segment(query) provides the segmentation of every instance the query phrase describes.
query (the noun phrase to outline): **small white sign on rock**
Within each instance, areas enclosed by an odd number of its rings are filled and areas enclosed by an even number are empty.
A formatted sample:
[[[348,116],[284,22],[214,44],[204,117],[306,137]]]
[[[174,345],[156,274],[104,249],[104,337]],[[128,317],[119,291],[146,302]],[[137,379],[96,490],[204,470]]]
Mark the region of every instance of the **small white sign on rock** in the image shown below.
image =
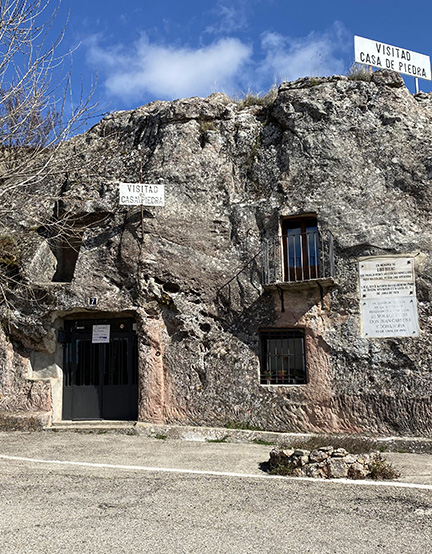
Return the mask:
[[[160,184],[127,183],[126,183],[119,183],[119,201],[120,205],[132,205],[155,206],[165,206],[165,196],[164,185]]]
[[[370,260],[360,261],[359,268],[361,298],[381,298],[407,296],[415,296],[415,287],[414,260],[411,258],[375,258]]]
[[[384,299],[369,299],[361,301],[363,329],[363,337],[372,338],[400,337],[417,336],[419,335],[417,312],[417,304],[415,298],[401,297],[395,297]]]

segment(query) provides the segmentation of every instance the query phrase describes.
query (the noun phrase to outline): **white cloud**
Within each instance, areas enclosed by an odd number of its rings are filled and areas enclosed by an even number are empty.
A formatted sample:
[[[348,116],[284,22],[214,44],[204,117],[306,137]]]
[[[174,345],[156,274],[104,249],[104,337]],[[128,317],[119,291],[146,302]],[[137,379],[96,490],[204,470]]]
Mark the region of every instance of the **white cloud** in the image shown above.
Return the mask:
[[[346,69],[344,54],[350,44],[348,33],[342,24],[335,23],[331,29],[324,33],[311,32],[308,36],[300,38],[289,38],[276,33],[267,32],[262,35],[261,44],[265,57],[260,65],[260,74],[278,83],[285,80],[289,81],[306,76],[323,76],[343,73]]]
[[[88,60],[96,67],[106,89],[107,96],[121,98],[123,106],[146,102],[153,98],[166,99],[193,96],[206,96],[215,91],[222,91],[234,96],[248,91],[265,92],[272,84],[305,76],[339,74],[346,71],[346,59],[351,46],[351,37],[342,24],[336,23],[325,33],[312,32],[307,37],[291,38],[277,33],[267,32],[261,35],[261,51],[253,53],[251,46],[237,38],[230,37],[220,38],[208,45],[195,48],[151,42],[146,34],[130,45],[102,46],[103,36],[95,35],[86,41]]]
[[[229,34],[240,29],[246,28],[248,24],[247,12],[250,7],[247,0],[232,0],[228,3],[222,2],[218,2],[216,7],[212,10],[215,14],[218,20],[216,23],[206,28],[205,32],[212,34],[223,35]]]
[[[205,96],[217,90],[231,91],[235,88],[245,66],[251,56],[251,48],[236,38],[224,38],[202,48],[179,48],[151,43],[145,34],[128,49],[124,47],[114,47],[104,48],[99,45],[98,37],[93,37],[88,44],[89,60],[107,72],[105,83],[108,94],[138,101],[149,95],[166,99],[196,95]]]

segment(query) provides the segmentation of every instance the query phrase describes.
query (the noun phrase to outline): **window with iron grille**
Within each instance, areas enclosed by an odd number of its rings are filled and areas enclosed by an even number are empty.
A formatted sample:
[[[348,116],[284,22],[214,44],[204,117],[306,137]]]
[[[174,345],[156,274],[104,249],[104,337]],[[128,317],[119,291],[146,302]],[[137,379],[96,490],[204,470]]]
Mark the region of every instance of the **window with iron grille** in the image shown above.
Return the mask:
[[[277,329],[265,329],[260,331],[261,357],[261,363],[260,380],[261,384],[283,385],[288,384],[306,384],[305,351],[305,334],[303,329],[295,328],[279,328]]]

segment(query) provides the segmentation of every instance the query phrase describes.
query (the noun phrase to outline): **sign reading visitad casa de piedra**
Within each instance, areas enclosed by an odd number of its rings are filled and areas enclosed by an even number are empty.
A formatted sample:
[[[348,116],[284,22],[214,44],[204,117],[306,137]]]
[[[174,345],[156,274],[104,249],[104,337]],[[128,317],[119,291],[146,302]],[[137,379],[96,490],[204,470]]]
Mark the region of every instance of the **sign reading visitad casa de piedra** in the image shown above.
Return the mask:
[[[383,69],[388,69],[417,78],[428,80],[432,80],[430,58],[429,56],[398,47],[393,46],[377,41],[355,36],[354,38],[355,62]]]
[[[415,287],[414,258],[373,258],[359,262],[360,290],[360,296],[363,336],[369,338],[376,338],[418,336],[419,332]]]
[[[165,202],[164,185],[158,184],[128,183],[119,183],[119,201],[120,205],[132,205],[155,206],[164,206]]]

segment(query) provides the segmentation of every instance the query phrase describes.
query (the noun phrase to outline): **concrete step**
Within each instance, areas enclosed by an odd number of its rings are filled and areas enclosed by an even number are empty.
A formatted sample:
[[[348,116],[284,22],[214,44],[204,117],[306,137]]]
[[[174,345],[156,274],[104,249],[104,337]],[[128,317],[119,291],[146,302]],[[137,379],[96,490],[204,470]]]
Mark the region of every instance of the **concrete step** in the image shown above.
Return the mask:
[[[126,421],[104,420],[90,420],[70,421],[64,420],[64,421],[53,423],[51,427],[47,427],[46,430],[52,430],[56,431],[65,430],[88,430],[109,429],[113,430],[120,429],[133,429],[136,425],[136,421]]]
[[[100,432],[141,435],[151,437],[192,441],[244,442],[273,445],[288,445],[304,443],[305,447],[312,448],[317,439],[320,443],[332,444],[335,439],[344,439],[345,442],[354,444],[358,442],[369,441],[375,442],[375,447],[380,450],[398,452],[432,453],[432,439],[425,437],[397,437],[350,435],[328,435],[308,433],[286,433],[245,429],[240,429],[164,424],[153,424],[145,422],[127,421],[91,420],[87,421],[62,421],[45,428],[46,431],[96,433]],[[349,443],[345,447],[350,450]]]

